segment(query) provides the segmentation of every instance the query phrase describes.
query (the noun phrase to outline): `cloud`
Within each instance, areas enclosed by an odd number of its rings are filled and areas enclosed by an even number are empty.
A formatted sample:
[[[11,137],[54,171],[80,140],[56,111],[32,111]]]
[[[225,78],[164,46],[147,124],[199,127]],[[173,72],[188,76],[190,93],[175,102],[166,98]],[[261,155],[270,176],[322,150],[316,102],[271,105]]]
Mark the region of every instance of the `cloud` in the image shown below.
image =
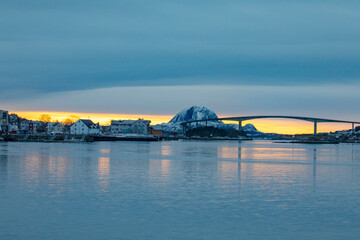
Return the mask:
[[[298,86],[333,83],[358,84],[360,75],[360,14],[360,3],[356,1],[270,1],[183,1],[179,2],[161,1],[39,1],[35,3],[27,1],[9,1],[1,1],[0,16],[0,99],[16,97],[15,92],[21,92],[26,96],[55,92],[123,86],[205,85],[209,84],[289,86]]]
[[[95,113],[117,113],[153,115],[172,115],[185,108],[196,104],[208,106],[221,116],[250,115],[294,115],[320,117],[338,119],[359,119],[360,115],[356,110],[356,106],[352,104],[360,101],[360,86],[329,85],[325,86],[275,86],[200,86],[159,86],[137,87],[119,87],[45,94],[29,100],[11,100],[1,103],[0,107],[12,111],[76,112]]]

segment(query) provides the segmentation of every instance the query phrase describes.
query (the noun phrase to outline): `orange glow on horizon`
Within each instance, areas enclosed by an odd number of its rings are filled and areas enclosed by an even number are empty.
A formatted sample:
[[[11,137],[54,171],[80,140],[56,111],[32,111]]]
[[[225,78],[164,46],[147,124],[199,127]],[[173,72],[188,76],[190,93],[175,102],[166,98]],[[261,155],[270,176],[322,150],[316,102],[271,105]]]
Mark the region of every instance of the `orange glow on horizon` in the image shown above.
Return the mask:
[[[98,122],[103,125],[110,125],[110,120],[129,120],[127,119],[135,120],[140,118],[150,120],[152,125],[159,124],[170,121],[173,116],[159,115],[149,115],[125,114],[103,113],[85,113],[63,112],[15,112],[19,117],[26,118],[30,120],[39,120],[41,114],[49,114],[51,117],[51,121],[62,121],[68,118],[72,118],[72,116],[76,116],[82,119],[91,119],[94,123]]]
[[[257,129],[258,131],[266,133],[292,134],[312,134],[314,130],[314,124],[310,122],[298,120],[284,119],[255,119],[257,120],[242,121],[242,127],[249,123],[253,124]],[[344,123],[317,123],[317,133],[326,132],[331,132],[347,129],[351,129],[353,125]],[[238,123],[231,121],[224,121],[227,123]]]
[[[129,114],[100,113],[85,113],[63,112],[15,112],[18,116],[32,120],[39,120],[41,114],[49,114],[51,117],[51,121],[62,121],[73,116],[76,116],[83,119],[90,119],[96,123],[98,122],[103,125],[109,125],[111,120],[125,120],[130,119],[134,120],[139,118],[151,120],[151,125],[154,125],[169,122],[173,116],[167,115],[151,115]],[[258,119],[254,120],[245,121],[241,124],[244,126],[249,123],[253,124],[259,131],[266,133],[293,134],[309,134],[313,133],[313,123],[299,120],[281,119]],[[318,133],[322,132],[339,131],[337,130],[351,129],[351,124],[337,123],[318,123]],[[235,121],[225,121],[225,123],[229,123],[238,124]],[[229,117],[227,116],[218,116],[221,117]]]

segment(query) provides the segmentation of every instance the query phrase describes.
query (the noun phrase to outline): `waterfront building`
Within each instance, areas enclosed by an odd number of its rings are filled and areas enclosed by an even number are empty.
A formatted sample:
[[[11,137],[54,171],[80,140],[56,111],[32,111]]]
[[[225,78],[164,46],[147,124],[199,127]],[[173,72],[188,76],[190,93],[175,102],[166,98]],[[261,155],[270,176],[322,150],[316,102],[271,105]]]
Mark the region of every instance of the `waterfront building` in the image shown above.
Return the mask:
[[[47,124],[47,128],[49,133],[63,133],[64,131],[64,125],[62,123],[58,122],[48,122]]]
[[[150,129],[150,133],[154,136],[158,137],[162,137],[163,136],[163,132],[162,129],[155,127],[151,127]]]
[[[4,110],[0,110],[0,132],[7,132],[8,130],[8,123],[9,125],[8,118],[8,111]]]
[[[79,120],[72,125],[71,125],[70,129],[70,133],[73,134],[80,135],[99,134],[100,134],[100,129],[99,124],[94,124],[91,120],[87,119],[79,119]]]
[[[20,121],[19,128],[20,126],[20,131],[27,132],[29,131],[29,126],[31,121],[26,119],[21,119]]]
[[[150,134],[150,122],[152,121],[148,120],[139,119],[137,120],[112,120],[111,123],[110,130],[112,135],[123,134],[139,134],[146,135]]]
[[[8,132],[11,133],[17,133],[19,129],[18,124],[9,124]]]
[[[24,132],[25,133],[36,133],[38,128],[44,123],[41,121],[34,121],[25,119],[21,119],[20,124],[20,131]]]

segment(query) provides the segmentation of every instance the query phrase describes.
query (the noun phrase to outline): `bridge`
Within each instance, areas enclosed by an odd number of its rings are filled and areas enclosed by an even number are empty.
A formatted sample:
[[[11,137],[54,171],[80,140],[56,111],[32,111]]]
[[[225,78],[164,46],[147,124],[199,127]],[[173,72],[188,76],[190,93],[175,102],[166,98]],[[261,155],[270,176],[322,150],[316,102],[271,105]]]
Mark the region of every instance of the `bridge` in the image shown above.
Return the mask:
[[[272,115],[271,115],[261,115],[257,116],[248,116],[232,117],[216,118],[212,119],[196,120],[191,121],[183,122],[181,124],[184,130],[184,133],[189,123],[191,127],[191,123],[205,122],[207,127],[207,123],[211,121],[216,121],[218,122],[223,120],[226,121],[237,121],[239,124],[239,130],[243,129],[242,128],[242,122],[245,121],[255,119],[275,118],[279,119],[293,119],[306,121],[311,122],[314,124],[314,135],[317,135],[317,124],[320,123],[347,123],[352,124],[352,131],[354,132],[355,128],[355,124],[360,124],[360,122],[355,121],[339,120],[330,119],[322,118],[307,117],[295,116]]]

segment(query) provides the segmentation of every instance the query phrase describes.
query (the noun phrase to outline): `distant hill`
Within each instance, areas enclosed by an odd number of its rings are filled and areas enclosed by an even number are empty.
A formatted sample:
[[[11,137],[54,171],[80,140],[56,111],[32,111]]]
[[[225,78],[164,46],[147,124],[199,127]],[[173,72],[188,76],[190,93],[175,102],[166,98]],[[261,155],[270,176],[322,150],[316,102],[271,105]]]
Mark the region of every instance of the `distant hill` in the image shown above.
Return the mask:
[[[247,135],[253,138],[271,138],[269,139],[279,136],[279,134],[271,133],[265,133],[258,131],[254,125],[252,124],[246,124],[242,129]]]

